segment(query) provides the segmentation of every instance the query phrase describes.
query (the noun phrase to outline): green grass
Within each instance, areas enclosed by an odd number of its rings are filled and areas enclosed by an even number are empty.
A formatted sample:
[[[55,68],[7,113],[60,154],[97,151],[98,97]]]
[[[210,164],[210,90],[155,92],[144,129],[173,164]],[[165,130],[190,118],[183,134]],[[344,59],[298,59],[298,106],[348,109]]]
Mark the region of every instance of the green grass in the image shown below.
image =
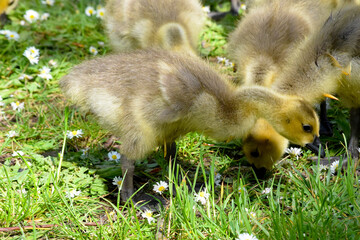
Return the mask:
[[[100,18],[85,16],[84,11],[88,5],[96,6],[105,3],[97,1],[57,1],[53,7],[44,5],[39,1],[20,1],[20,5],[10,15],[12,22],[2,28],[18,32],[20,36],[19,41],[10,41],[0,34],[0,95],[5,105],[0,108],[3,113],[0,118],[0,228],[12,231],[0,232],[0,239],[155,239],[164,236],[168,239],[234,239],[241,233],[252,233],[259,239],[360,239],[360,191],[358,172],[352,164],[344,171],[332,176],[329,171],[319,172],[316,166],[306,160],[311,154],[305,150],[299,158],[286,156],[267,178],[262,180],[257,179],[247,163],[241,150],[241,142],[219,143],[195,133],[190,133],[178,142],[178,151],[175,163],[171,166],[164,160],[161,148],[148,157],[136,163],[136,187],[151,195],[167,199],[170,203],[155,214],[155,221],[150,223],[141,216],[142,211],[130,202],[120,205],[118,189],[112,183],[113,177],[121,175],[120,165],[107,160],[107,153],[115,149],[120,143],[98,125],[93,116],[81,114],[76,108],[68,106],[59,89],[58,80],[75,65],[86,59],[93,58],[89,51],[89,46],[95,46],[101,55],[107,54],[109,50]],[[207,20],[199,49],[203,57],[230,77],[234,76],[233,69],[216,64],[216,56],[226,56],[226,37],[236,24],[236,19],[229,17],[218,23]],[[333,138],[325,138],[331,155],[345,152],[345,140],[349,136],[348,114],[337,102],[331,102],[332,108],[329,113],[335,128]],[[19,25],[27,9],[50,13],[49,19],[32,24]],[[38,65],[31,65],[22,54],[29,45],[40,49],[40,59]],[[198,189],[196,183],[202,183],[210,195],[206,205],[196,202],[194,195]],[[37,76],[41,67],[47,66],[50,59],[57,61],[57,66],[50,68],[53,79],[45,80]],[[161,180],[169,182],[169,190],[160,196],[152,191],[153,184]],[[84,133],[82,138],[66,139],[66,131],[82,129]],[[10,104],[17,101],[24,102],[25,109],[15,112]],[[220,187],[215,184],[215,171],[221,174]],[[73,190],[81,191],[80,195],[69,198],[67,193]],[[22,81],[18,79],[23,72],[34,78]],[[12,130],[19,134],[15,137],[6,137],[7,133]],[[24,156],[12,156],[14,151],[24,151]],[[84,156],[81,149],[90,148]],[[268,193],[262,193],[267,188],[272,190]],[[105,42],[105,46],[100,46],[98,42]]]

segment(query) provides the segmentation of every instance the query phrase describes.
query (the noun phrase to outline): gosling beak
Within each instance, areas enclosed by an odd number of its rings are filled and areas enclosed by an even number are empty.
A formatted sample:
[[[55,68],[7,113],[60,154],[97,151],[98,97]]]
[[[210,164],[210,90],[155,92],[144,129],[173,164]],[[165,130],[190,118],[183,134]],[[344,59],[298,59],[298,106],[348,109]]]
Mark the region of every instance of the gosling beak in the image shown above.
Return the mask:
[[[320,157],[323,158],[325,157],[325,153],[324,149],[321,144],[321,142],[318,136],[315,136],[313,142],[313,143],[306,144],[305,146],[310,150],[317,155],[319,155],[319,151],[320,153]]]

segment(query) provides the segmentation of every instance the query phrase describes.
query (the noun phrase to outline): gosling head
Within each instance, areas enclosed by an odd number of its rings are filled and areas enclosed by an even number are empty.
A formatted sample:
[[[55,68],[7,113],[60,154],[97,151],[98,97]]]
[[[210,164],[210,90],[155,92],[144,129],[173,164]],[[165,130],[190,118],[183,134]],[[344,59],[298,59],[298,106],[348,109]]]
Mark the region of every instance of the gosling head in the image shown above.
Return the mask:
[[[316,113],[310,104],[304,100],[296,97],[297,98],[288,99],[282,109],[282,113],[278,115],[279,117],[278,121],[280,124],[280,129],[277,129],[281,134],[288,139],[293,143],[301,146],[305,146],[310,143],[313,143],[319,136],[319,121],[318,117]]]

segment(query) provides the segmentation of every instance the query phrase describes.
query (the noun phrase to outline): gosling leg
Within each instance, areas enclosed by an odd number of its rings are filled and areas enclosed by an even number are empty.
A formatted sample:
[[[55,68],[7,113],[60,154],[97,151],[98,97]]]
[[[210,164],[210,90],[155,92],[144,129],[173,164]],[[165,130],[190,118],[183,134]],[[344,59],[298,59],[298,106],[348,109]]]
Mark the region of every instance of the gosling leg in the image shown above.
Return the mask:
[[[322,101],[320,105],[320,135],[323,136],[332,136],[333,134],[332,127],[327,117],[327,114],[326,101]]]
[[[120,192],[121,198],[122,201],[126,201],[133,195],[134,191],[134,187],[133,180],[135,165],[135,161],[127,158],[126,156],[122,155],[120,160],[122,173],[123,179],[123,183],[122,188]]]
[[[349,153],[350,153],[353,160],[356,161],[359,159],[359,153],[358,149],[359,145],[360,127],[360,108],[354,108],[350,109],[350,118],[351,134],[349,142],[348,149]]]

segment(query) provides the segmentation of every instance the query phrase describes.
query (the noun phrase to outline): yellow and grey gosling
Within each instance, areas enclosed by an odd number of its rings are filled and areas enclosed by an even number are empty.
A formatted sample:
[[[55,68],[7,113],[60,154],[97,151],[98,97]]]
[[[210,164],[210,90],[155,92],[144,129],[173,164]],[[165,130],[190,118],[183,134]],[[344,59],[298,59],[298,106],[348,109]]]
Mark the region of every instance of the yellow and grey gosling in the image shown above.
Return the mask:
[[[137,49],[142,49],[152,47],[157,47],[168,50],[184,52],[196,53],[199,36],[203,26],[205,15],[199,0],[164,0],[160,1],[156,0],[109,0],[106,5],[105,26],[113,49],[118,52],[128,52]]]
[[[134,52],[108,56],[87,61],[73,68],[71,72],[60,80],[60,85],[66,97],[85,111],[90,111],[97,117],[100,124],[120,138],[122,144],[119,151],[123,154],[121,161],[123,174],[127,171],[121,195],[124,200],[128,199],[134,192],[133,184],[134,160],[143,158],[156,147],[165,143],[170,143],[179,137],[189,132],[196,131],[219,141],[242,138],[253,126],[258,118],[264,118],[281,134],[295,143],[301,145],[311,143],[318,134],[319,128],[318,118],[312,107],[301,98],[279,94],[270,89],[262,87],[236,87],[226,80],[200,59],[191,55],[159,50],[139,50]]]
[[[354,159],[358,159],[359,155],[358,149],[358,142],[360,119],[359,99],[358,95],[360,91],[360,72],[359,68],[360,48],[360,7],[355,5],[347,5],[342,7],[337,11],[331,14],[320,31],[302,44],[298,51],[295,52],[289,63],[276,82],[273,86],[273,89],[285,94],[294,94],[302,97],[311,103],[317,103],[322,99],[325,93],[337,93],[340,97],[345,106],[351,108],[351,115],[350,120],[352,131],[349,147],[349,151]]]
[[[4,25],[7,19],[7,14],[16,7],[19,1],[20,0],[0,0],[0,26]]]
[[[249,11],[249,12],[239,23],[234,32],[230,34],[228,51],[232,60],[238,65],[238,72],[242,81],[244,86],[252,86],[257,85],[270,87],[276,79],[278,75],[283,69],[292,53],[299,45],[303,41],[312,33],[322,25],[326,10],[318,1],[274,0],[260,3]],[[273,166],[283,155],[288,144],[288,140],[275,131],[275,130],[265,119],[258,119],[257,123],[246,136],[243,141],[243,150],[248,161],[253,164],[259,169],[263,167],[270,170]]]

